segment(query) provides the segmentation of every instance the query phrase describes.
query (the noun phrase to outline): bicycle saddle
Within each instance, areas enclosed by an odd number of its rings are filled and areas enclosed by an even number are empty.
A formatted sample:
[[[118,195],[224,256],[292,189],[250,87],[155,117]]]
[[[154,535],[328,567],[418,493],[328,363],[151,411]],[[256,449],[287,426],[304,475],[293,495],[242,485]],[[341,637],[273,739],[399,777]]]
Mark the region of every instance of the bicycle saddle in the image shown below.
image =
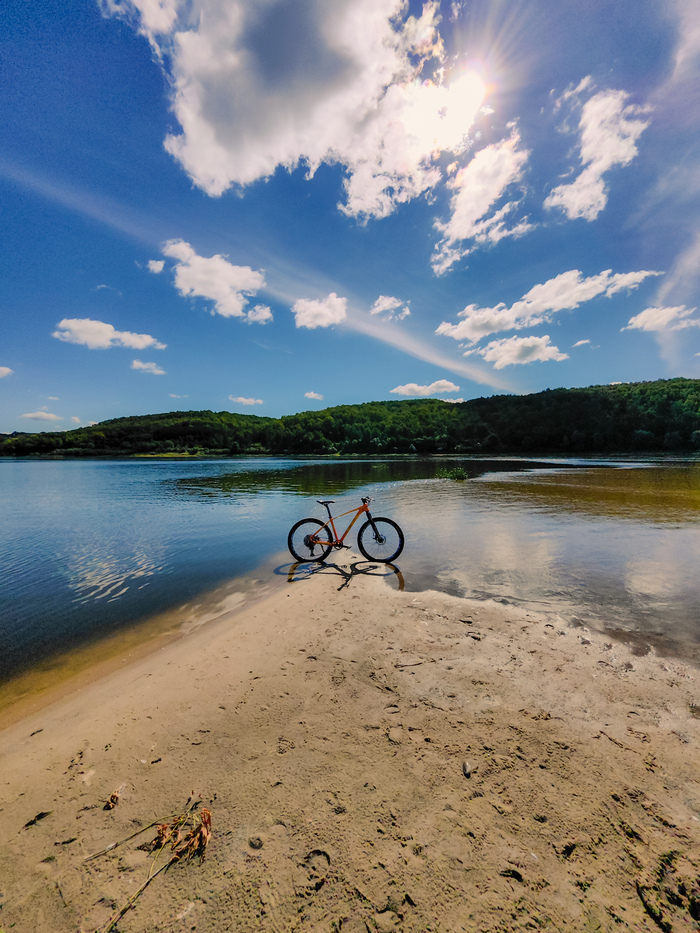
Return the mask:
[[[317,500],[318,503],[325,506],[332,504],[334,504],[335,500]]]

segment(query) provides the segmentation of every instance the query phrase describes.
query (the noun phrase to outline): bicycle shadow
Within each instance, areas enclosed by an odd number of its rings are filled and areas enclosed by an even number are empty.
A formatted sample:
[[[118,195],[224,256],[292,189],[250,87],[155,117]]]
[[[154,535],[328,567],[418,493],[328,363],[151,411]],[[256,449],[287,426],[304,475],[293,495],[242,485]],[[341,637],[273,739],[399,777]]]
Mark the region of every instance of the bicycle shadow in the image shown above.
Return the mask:
[[[396,577],[395,582],[399,591],[404,591],[405,581],[400,569],[395,565],[387,563],[378,563],[367,561],[356,561],[345,567],[323,561],[325,562],[296,562],[290,565],[283,565],[275,570],[276,574],[287,573],[288,583],[300,583],[319,573],[330,573],[342,577],[343,581],[337,588],[338,592],[348,586],[355,577],[366,575],[389,578]]]

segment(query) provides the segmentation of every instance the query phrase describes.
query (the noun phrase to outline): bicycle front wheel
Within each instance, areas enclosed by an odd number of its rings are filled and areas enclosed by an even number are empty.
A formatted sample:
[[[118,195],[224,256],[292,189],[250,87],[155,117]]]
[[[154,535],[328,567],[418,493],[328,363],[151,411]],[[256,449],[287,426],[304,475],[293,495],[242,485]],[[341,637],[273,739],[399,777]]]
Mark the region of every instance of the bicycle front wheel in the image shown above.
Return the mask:
[[[288,547],[293,557],[300,562],[323,561],[332,549],[330,529],[319,520],[312,518],[307,518],[296,523],[289,532],[288,539]]]
[[[404,546],[404,536],[402,530],[393,520],[386,518],[374,518],[365,522],[360,529],[358,535],[358,547],[364,557],[368,560],[389,563],[396,559],[402,551]]]

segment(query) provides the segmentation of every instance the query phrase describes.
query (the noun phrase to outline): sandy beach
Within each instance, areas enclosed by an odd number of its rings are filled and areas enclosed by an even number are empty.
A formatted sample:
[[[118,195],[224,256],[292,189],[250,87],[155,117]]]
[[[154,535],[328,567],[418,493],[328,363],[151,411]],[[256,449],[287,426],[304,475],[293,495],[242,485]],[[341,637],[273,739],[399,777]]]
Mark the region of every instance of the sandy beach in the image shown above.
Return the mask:
[[[161,649],[74,691],[0,733],[0,929],[5,933],[90,933],[100,930],[170,855],[149,855],[155,823],[184,810],[189,799],[211,812],[212,832],[204,861],[182,859],[154,879],[114,928],[125,933],[140,931],[371,933],[375,931],[680,931],[700,929],[700,679],[698,670],[682,661],[635,653],[605,637],[511,605],[459,599],[435,592],[403,593],[370,576],[344,577],[322,571],[246,607],[233,609]],[[90,861],[86,858],[150,826],[143,833]],[[110,810],[103,805],[119,788],[119,802]]]

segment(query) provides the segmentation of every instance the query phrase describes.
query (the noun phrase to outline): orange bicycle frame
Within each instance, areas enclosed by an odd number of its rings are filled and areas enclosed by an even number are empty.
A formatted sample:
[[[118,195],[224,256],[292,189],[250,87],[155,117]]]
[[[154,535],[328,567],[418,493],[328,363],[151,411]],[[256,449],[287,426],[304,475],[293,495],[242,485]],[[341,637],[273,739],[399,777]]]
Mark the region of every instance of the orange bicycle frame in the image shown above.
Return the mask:
[[[313,535],[320,545],[326,545],[337,546],[342,544],[360,515],[365,514],[369,514],[369,505],[365,502],[359,507],[340,514],[337,518],[343,517],[354,512],[356,513],[354,517],[341,537],[339,537],[335,526],[334,519],[328,506],[326,506],[329,516],[329,521],[324,524],[324,529],[328,528],[329,524],[332,532],[332,540],[328,541],[321,541],[318,535]],[[321,534],[323,529],[320,529],[319,534]]]

